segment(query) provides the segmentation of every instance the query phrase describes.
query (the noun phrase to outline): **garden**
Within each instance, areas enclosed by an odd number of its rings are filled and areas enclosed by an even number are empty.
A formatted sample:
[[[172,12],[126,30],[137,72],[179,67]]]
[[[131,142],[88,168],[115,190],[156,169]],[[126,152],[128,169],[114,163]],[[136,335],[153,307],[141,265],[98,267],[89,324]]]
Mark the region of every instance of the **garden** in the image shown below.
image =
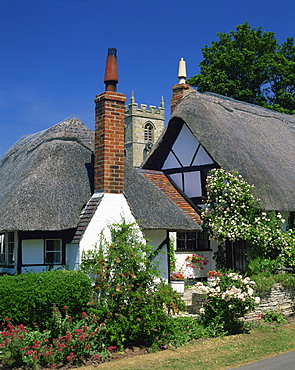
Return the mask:
[[[277,280],[288,286],[295,286],[294,274],[274,275],[279,266],[293,269],[295,262],[294,230],[281,231],[282,216],[278,213],[263,211],[253,195],[252,188],[237,175],[216,169],[208,181],[208,198],[203,217],[204,223],[213,237],[219,240],[235,240],[243,238],[251,243],[251,250],[247,273],[242,276],[239,272],[227,270],[221,261],[216,261],[217,271],[211,271],[207,280],[194,284],[205,297],[205,303],[199,315],[191,316],[183,314],[186,307],[181,295],[171,288],[171,284],[161,279],[158,267],[152,260],[153,250],[141,237],[137,225],[129,224],[124,221],[110,226],[111,240],[105,240],[102,235],[99,245],[83,254],[80,271],[57,270],[0,277],[0,295],[5,298],[0,301],[1,334],[0,339],[0,358],[3,369],[23,368],[32,369],[75,367],[89,363],[98,364],[117,357],[128,349],[143,348],[149,353],[180,347],[193,340],[237,334],[249,331],[252,325],[241,319],[259,303],[258,293],[267,289]],[[208,262],[200,255],[195,254],[186,258],[187,267],[203,266]],[[279,313],[269,313],[259,319],[280,324],[284,319]],[[171,277],[173,281],[182,278],[181,272],[175,270],[171,265]]]

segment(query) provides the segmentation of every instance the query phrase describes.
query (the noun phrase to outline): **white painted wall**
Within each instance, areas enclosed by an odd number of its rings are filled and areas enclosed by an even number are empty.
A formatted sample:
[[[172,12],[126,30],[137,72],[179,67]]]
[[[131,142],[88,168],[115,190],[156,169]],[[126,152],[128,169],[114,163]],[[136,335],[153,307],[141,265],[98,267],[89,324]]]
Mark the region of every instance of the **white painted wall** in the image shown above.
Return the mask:
[[[81,241],[80,242],[80,255],[78,256],[79,264],[81,261],[82,250],[83,251],[91,250],[100,240],[101,232],[104,236],[107,240],[110,240],[110,232],[108,226],[114,223],[119,223],[123,219],[128,223],[132,223],[137,222],[132,214],[128,204],[124,195],[122,194],[113,194],[105,193],[103,196],[101,201],[86,230],[85,231]],[[69,261],[69,263],[77,263],[74,261]]]
[[[154,250],[166,239],[167,235],[166,230],[144,230],[144,235],[147,240],[148,240],[148,244],[153,247],[154,247]],[[158,264],[159,262],[159,268],[161,275],[162,279],[168,280],[169,271],[168,262],[168,257],[167,255],[168,249],[166,244],[162,249],[160,254],[154,259]]]
[[[217,247],[221,243],[210,239],[210,251],[198,251],[192,252],[184,251],[184,252],[176,250],[176,233],[171,233],[171,238],[175,240],[174,245],[176,261],[176,270],[183,273],[187,278],[191,277],[196,278],[203,278],[207,277],[206,273],[211,270],[215,270],[216,266],[215,265],[215,261],[213,260],[213,256],[214,252],[216,252],[218,248]],[[199,269],[195,269],[187,268],[185,260],[188,255],[192,255],[193,253],[198,254],[202,256],[207,258],[209,261],[208,265],[205,265],[203,270]]]
[[[66,244],[66,263],[67,267],[71,270],[78,270],[79,266],[80,256],[80,251],[79,244]]]

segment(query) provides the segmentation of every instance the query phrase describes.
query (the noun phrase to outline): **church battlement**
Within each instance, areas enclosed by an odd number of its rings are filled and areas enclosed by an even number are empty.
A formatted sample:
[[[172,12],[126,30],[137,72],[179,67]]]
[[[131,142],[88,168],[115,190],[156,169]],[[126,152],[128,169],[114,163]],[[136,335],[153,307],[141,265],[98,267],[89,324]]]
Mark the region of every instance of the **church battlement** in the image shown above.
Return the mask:
[[[135,167],[139,167],[150,151],[154,143],[158,140],[164,129],[165,118],[164,115],[164,103],[163,96],[159,108],[152,105],[140,104],[140,106],[135,101],[134,94],[133,91],[129,104],[125,106],[125,142],[124,146],[126,159],[130,161]]]
[[[130,104],[126,105],[125,108],[125,117],[131,115],[144,117],[148,119],[159,119],[164,120],[164,110],[165,112],[163,97],[159,107],[157,109],[156,106],[150,105],[149,107],[145,104],[140,104],[140,107],[138,107],[138,103],[135,102],[134,94],[132,91],[132,95],[130,100]]]

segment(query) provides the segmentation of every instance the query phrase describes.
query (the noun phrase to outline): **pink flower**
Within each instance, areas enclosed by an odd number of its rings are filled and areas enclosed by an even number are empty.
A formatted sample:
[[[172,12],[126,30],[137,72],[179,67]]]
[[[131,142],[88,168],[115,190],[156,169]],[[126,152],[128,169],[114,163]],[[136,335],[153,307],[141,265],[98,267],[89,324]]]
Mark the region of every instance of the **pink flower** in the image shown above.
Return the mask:
[[[82,319],[87,319],[88,318],[88,314],[86,312],[82,312]]]

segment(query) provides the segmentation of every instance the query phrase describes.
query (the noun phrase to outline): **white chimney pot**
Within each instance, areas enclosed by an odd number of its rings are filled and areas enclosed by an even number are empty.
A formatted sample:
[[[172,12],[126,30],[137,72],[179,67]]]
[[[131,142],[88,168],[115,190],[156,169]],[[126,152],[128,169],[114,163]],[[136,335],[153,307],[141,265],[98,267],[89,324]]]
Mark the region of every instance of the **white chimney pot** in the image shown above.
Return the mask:
[[[179,60],[178,76],[179,80],[179,84],[184,84],[187,76],[186,73],[186,63],[182,57],[180,61]]]

